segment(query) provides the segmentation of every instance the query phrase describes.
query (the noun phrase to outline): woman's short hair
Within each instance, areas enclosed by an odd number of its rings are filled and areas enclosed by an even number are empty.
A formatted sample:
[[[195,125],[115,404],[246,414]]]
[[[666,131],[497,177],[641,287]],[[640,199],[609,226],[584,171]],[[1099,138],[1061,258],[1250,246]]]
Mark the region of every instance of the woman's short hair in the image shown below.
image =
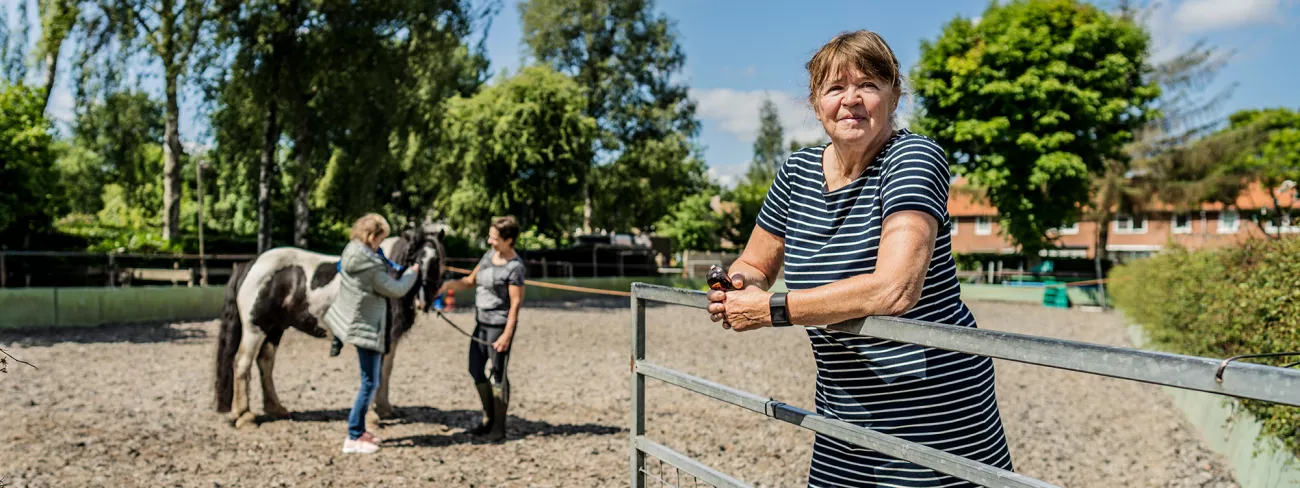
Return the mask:
[[[378,236],[390,234],[390,226],[384,217],[375,213],[370,213],[363,216],[356,221],[352,227],[350,238],[354,240],[359,240],[363,242],[369,242]]]
[[[895,54],[883,38],[874,32],[867,30],[840,33],[818,50],[806,65],[809,76],[809,102],[816,109],[819,95],[827,78],[847,66],[854,66],[865,75],[888,83],[893,89],[896,96],[902,96],[902,74]]]
[[[494,219],[491,227],[497,230],[498,234],[501,239],[514,239],[516,243],[520,232],[520,227],[514,216],[504,216]]]

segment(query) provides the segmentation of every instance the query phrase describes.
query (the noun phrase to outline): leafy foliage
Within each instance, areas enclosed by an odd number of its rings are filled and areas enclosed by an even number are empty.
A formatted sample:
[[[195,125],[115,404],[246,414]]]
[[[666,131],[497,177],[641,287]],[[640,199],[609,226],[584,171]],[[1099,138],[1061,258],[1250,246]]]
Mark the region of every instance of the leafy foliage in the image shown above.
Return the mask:
[[[1118,306],[1131,319],[1143,325],[1154,342],[1161,347],[1178,353],[1215,357],[1300,350],[1300,239],[1252,240],[1239,247],[1193,252],[1177,249],[1118,267],[1112,271],[1110,289]],[[1294,453],[1300,456],[1300,408],[1250,400],[1240,400],[1243,407],[1263,422],[1262,436],[1275,437]],[[1262,358],[1260,362],[1279,366],[1296,360],[1292,358]]]
[[[576,227],[582,188],[587,176],[596,122],[584,113],[586,100],[581,87],[567,77],[543,66],[526,68],[469,98],[449,99],[444,130],[447,143],[439,169],[437,207],[444,210],[451,226],[481,233],[493,216],[516,215],[523,228],[554,239]]]
[[[701,192],[687,197],[673,207],[672,211],[661,220],[657,225],[659,235],[672,238],[678,248],[690,250],[714,250],[719,248],[720,241],[728,229],[732,228],[735,224],[728,216],[714,211],[712,207],[712,197],[709,193]]]
[[[41,93],[28,87],[0,82],[0,243],[11,245],[33,233],[47,230],[63,209],[62,195],[57,174],[54,169],[55,161],[51,124],[43,115],[44,102]]]
[[[922,114],[917,131],[928,134],[949,151],[949,160],[976,185],[985,188],[992,204],[997,207],[1006,234],[1030,256],[1047,246],[1048,229],[1070,225],[1088,199],[1092,176],[1102,170],[1104,160],[1122,158],[1122,150],[1150,115],[1146,110],[1160,89],[1146,78],[1147,35],[1139,26],[1076,0],[1020,0],[988,7],[978,24],[958,17],[947,24],[938,39],[922,43],[922,58],[912,75]]]
[[[599,129],[592,162],[607,162],[597,167],[586,192],[593,208],[591,225],[613,231],[654,231],[655,223],[683,198],[701,191],[707,184],[705,168],[692,141],[699,130],[694,103],[689,99],[687,87],[672,78],[683,69],[685,58],[670,19],[655,13],[653,0],[532,0],[519,3],[525,43],[535,58],[572,77],[587,91],[587,114],[597,121]]]

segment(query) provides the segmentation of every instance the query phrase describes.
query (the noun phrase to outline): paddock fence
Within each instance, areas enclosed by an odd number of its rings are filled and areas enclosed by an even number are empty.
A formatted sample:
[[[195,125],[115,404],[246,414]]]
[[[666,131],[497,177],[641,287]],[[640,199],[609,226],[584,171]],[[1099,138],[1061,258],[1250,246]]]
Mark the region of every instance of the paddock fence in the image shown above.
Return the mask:
[[[632,284],[632,293],[630,483],[635,488],[666,485],[691,487],[700,482],[719,487],[747,487],[745,483],[646,437],[645,380],[651,378],[784,422],[981,485],[1001,487],[1054,487],[1050,483],[981,463],[836,419],[828,418],[788,404],[661,366],[646,360],[646,305],[657,303],[704,309],[708,305],[704,292],[639,283]],[[1228,396],[1300,406],[1300,371],[1280,367],[1087,343],[890,317],[866,317],[828,326],[829,330],[1012,361]],[[681,485],[683,474],[690,485]]]

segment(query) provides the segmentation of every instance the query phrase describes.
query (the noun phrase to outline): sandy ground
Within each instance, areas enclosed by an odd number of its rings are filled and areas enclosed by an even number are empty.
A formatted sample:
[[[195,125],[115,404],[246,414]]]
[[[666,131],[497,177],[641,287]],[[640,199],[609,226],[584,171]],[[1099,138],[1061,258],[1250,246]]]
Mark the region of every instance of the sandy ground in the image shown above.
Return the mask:
[[[426,316],[401,345],[391,395],[401,417],[382,422],[383,451],[373,456],[340,455],[347,414],[358,385],[357,359],[350,347],[339,358],[327,358],[328,343],[293,331],[287,333],[274,374],[282,401],[294,414],[292,420],[265,421],[256,428],[237,430],[212,410],[211,384],[217,322],[0,333],[0,345],[41,369],[12,364],[0,380],[0,479],[7,486],[622,486],[628,485],[629,313],[626,307],[543,307],[526,309],[510,364],[513,391],[508,440],[490,444],[463,433],[479,419],[478,402],[466,370],[467,338]],[[1066,487],[1235,487],[1230,473],[1158,388],[1146,385],[999,361],[997,391],[1017,471]],[[805,485],[813,435],[797,428],[648,379],[648,436],[758,487]],[[671,307],[649,308],[648,358],[654,362],[811,410],[814,368],[806,335],[799,329],[765,330],[741,334],[719,329],[700,311]],[[1047,309],[1029,305],[974,303],[982,327],[1110,344],[1125,344],[1123,322],[1118,315]],[[261,412],[260,390],[253,387],[253,409]],[[473,318],[462,312],[451,316],[464,326]]]

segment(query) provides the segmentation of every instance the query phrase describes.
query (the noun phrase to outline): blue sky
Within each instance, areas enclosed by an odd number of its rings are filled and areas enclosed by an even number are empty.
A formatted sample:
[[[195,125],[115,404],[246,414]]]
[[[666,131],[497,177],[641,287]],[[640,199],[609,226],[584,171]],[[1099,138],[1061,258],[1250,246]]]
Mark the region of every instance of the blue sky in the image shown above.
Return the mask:
[[[682,80],[689,85],[703,126],[699,141],[705,147],[704,158],[719,181],[729,185],[747,167],[758,126],[757,109],[766,95],[778,105],[787,136],[803,140],[818,139],[822,133],[806,103],[806,76],[802,65],[827,39],[842,31],[864,28],[878,31],[891,45],[907,71],[918,60],[920,41],[936,37],[944,24],[956,16],[978,17],[988,4],[985,0],[931,0],[924,2],[865,0],[836,0],[813,2],[758,0],[659,0],[656,8],[676,21],[678,36],[688,58]],[[1221,84],[1236,83],[1236,91],[1223,105],[1223,116],[1242,108],[1300,106],[1300,0],[1162,0],[1146,21],[1153,34],[1157,58],[1166,57],[1200,39],[1237,52],[1220,76]],[[524,61],[518,14],[513,0],[509,1],[495,21],[486,41],[494,72],[514,72]],[[183,105],[182,138],[203,141],[204,117],[196,111],[197,97],[192,92]],[[63,72],[49,113],[60,120],[70,119],[72,98],[68,78]],[[155,77],[145,81],[146,87],[162,96]],[[19,0],[0,0],[11,15]],[[141,65],[140,72],[146,74],[153,68]],[[1109,7],[1114,1],[1099,0],[1099,4]]]

